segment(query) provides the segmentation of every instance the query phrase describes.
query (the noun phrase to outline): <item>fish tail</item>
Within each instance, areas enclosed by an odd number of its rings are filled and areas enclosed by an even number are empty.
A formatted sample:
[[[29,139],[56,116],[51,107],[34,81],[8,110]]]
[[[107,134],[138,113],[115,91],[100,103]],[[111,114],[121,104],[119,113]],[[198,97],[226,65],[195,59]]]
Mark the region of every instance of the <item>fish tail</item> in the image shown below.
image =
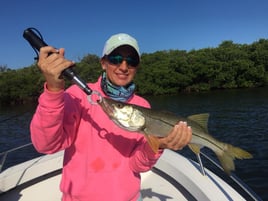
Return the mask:
[[[238,147],[233,146],[229,144],[225,144],[223,152],[219,153],[216,153],[217,156],[225,172],[229,175],[230,175],[231,171],[233,171],[235,170],[234,159],[249,159],[253,157],[250,153]]]

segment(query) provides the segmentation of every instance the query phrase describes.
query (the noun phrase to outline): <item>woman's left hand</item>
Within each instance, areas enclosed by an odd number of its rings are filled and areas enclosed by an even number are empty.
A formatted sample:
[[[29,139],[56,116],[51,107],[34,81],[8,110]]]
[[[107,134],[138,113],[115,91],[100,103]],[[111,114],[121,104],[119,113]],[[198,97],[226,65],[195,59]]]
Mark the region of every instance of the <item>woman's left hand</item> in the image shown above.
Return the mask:
[[[165,149],[180,150],[190,142],[192,137],[192,131],[191,127],[188,126],[186,122],[179,121],[178,124],[175,125],[173,129],[166,137],[160,138],[159,139],[160,144],[159,148],[161,149]]]

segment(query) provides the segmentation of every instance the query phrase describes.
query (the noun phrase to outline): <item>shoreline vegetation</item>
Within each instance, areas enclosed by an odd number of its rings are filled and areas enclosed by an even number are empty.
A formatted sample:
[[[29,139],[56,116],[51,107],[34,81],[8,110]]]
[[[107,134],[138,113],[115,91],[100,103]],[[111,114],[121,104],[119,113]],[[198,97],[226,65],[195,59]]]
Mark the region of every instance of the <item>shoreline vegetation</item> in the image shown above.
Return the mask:
[[[172,94],[209,91],[217,89],[251,88],[268,86],[268,39],[261,39],[251,44],[237,44],[232,41],[223,41],[217,48],[205,48],[198,50],[192,50],[188,51],[182,50],[169,50],[157,51],[153,53],[143,53],[141,56],[141,63],[135,79],[137,94],[144,95],[159,95]],[[30,102],[36,102],[43,89],[44,79],[36,64],[19,69],[11,69],[4,65],[0,65],[0,105],[24,104]],[[101,73],[100,58],[93,54],[88,54],[77,62],[74,69],[81,78],[87,82],[95,82]],[[67,81],[66,88],[73,83]]]

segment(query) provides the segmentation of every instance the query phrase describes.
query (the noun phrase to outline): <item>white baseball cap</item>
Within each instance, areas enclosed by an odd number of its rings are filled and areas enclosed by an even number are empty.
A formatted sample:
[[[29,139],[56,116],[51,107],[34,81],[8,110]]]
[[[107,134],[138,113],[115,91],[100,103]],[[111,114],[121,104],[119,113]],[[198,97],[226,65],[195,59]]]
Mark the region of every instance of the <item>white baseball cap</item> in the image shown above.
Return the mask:
[[[106,42],[103,50],[102,57],[106,55],[108,55],[114,50],[120,46],[124,45],[128,45],[134,48],[139,56],[140,57],[139,47],[137,42],[136,39],[129,35],[124,33],[120,33],[118,34],[112,35]]]

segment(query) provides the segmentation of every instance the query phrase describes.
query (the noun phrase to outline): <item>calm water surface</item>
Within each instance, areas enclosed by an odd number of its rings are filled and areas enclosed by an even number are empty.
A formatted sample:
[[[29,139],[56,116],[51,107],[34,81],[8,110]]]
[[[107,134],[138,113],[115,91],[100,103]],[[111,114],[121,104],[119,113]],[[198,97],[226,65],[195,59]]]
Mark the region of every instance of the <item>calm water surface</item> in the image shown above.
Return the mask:
[[[240,147],[248,151],[253,154],[254,158],[245,160],[235,160],[236,168],[235,173],[256,192],[264,200],[268,200],[268,193],[266,192],[268,188],[268,130],[267,126],[268,118],[268,88],[259,88],[257,89],[229,90],[190,94],[183,94],[171,96],[162,96],[146,97],[149,101],[154,109],[170,111],[182,116],[187,116],[192,114],[205,113],[210,113],[209,125],[208,126],[210,134],[220,140]],[[33,105],[15,106],[8,108],[0,108],[0,153],[5,151],[11,148],[19,146],[30,142],[29,131],[29,125],[35,106]],[[25,153],[16,153],[10,156],[7,165],[11,165],[15,161],[20,161],[31,157],[37,153],[31,148]],[[211,157],[216,157],[213,153],[205,149]],[[187,148],[181,152],[188,152]]]

